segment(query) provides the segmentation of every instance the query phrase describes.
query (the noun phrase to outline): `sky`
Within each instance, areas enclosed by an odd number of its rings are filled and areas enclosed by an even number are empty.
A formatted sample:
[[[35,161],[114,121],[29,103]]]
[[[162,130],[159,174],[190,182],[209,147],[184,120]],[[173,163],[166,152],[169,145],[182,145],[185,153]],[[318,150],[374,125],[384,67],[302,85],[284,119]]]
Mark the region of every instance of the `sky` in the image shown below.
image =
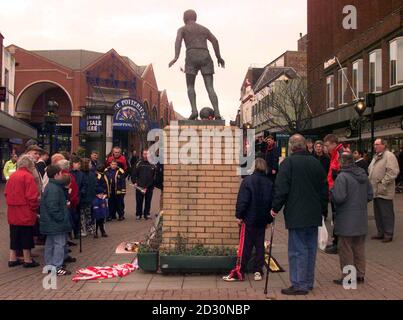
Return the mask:
[[[153,64],[159,90],[166,89],[176,111],[187,117],[191,114],[186,90],[185,75],[179,70],[184,67],[185,49],[183,44],[180,60],[169,70],[168,64],[174,58],[174,45],[177,29],[183,25],[183,12],[188,9],[196,10],[199,23],[207,27],[219,39],[221,54],[226,63],[226,69],[218,68],[211,45],[210,52],[215,64],[215,87],[219,100],[221,114],[227,121],[234,120],[240,104],[240,89],[249,65],[265,65],[287,50],[296,50],[300,32],[305,34],[307,29],[306,0],[112,0],[71,0],[67,1],[45,0],[0,0],[0,31],[5,38],[5,45],[14,44],[29,50],[74,49],[82,49],[101,52],[106,52],[113,48],[121,55],[128,56],[138,65]],[[196,86],[198,109],[211,105],[203,83],[200,72]]]

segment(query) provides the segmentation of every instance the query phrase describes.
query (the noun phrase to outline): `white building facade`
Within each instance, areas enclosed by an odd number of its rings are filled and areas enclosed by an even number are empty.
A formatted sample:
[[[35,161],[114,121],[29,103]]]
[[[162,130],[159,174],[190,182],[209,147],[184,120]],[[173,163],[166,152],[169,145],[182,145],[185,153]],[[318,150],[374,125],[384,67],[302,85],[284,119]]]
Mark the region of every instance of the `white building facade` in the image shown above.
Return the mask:
[[[15,59],[8,50],[4,47],[2,47],[2,59],[3,63],[1,67],[1,86],[6,88],[6,101],[1,103],[0,109],[11,116],[15,116],[15,97],[14,93],[15,79],[15,63],[16,63]]]

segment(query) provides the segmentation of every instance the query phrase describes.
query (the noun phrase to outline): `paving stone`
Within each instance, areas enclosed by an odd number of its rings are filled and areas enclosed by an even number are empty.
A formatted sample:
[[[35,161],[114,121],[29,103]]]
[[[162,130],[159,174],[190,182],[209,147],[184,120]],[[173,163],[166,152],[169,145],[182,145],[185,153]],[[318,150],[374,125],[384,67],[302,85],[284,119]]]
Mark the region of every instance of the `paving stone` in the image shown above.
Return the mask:
[[[220,300],[224,299],[245,300],[250,299],[267,300],[263,293],[264,281],[258,282],[253,281],[253,275],[249,275],[246,282],[228,283],[221,280],[222,275],[167,275],[146,273],[138,269],[126,277],[106,280],[73,283],[70,277],[61,277],[57,279],[58,290],[45,290],[42,285],[44,275],[41,268],[31,269],[15,268],[11,269],[7,268],[9,235],[3,191],[4,186],[0,184],[0,243],[4,244],[0,248],[0,300],[51,299],[95,300],[120,299],[136,300],[141,299],[197,299],[204,300],[215,299]],[[403,300],[403,259],[401,253],[403,242],[403,195],[397,195],[395,200],[396,220],[396,232],[394,242],[387,244],[370,240],[369,236],[376,232],[374,219],[369,219],[369,233],[366,243],[367,265],[366,282],[355,290],[346,290],[333,284],[332,280],[340,276],[338,255],[328,255],[319,251],[317,257],[315,289],[306,297],[283,296],[280,289],[289,286],[287,243],[288,235],[284,227],[284,218],[280,214],[277,220],[274,242],[273,255],[287,272],[269,275],[269,295],[279,300],[317,300],[348,299],[359,300],[380,299]],[[81,254],[78,247],[71,247],[72,251],[71,255],[77,258],[78,262],[67,266],[73,273],[79,268],[90,266],[100,266],[130,261],[132,255],[115,255],[115,249],[120,242],[132,240],[137,241],[143,240],[151,225],[151,221],[136,222],[134,218],[135,199],[133,190],[129,189],[126,199],[126,220],[122,222],[113,222],[106,225],[109,238],[103,239],[94,239],[90,237],[83,239],[83,250]],[[152,204],[152,214],[158,212],[159,190],[156,189]],[[43,247],[37,247],[32,251],[39,256],[36,260],[43,264]],[[372,216],[372,204],[368,211]],[[270,230],[265,237],[270,238]],[[330,218],[327,223],[330,227]]]

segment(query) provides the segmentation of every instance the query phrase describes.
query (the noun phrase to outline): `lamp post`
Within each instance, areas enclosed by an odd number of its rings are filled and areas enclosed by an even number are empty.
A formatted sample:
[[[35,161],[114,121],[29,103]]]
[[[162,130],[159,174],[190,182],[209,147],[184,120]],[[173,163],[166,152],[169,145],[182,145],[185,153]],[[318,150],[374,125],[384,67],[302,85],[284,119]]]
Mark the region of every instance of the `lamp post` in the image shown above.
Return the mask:
[[[374,152],[375,133],[374,122],[374,114],[375,108],[376,96],[374,93],[370,93],[366,95],[366,106],[369,108],[371,108],[371,114],[370,118],[371,122],[371,156],[373,156]]]
[[[146,126],[145,119],[143,118],[141,118],[139,126],[140,132],[141,148],[142,151],[144,149],[145,141],[144,137],[146,130]]]
[[[366,109],[366,105],[364,99],[359,99],[354,108],[357,113],[359,117],[358,123],[359,137],[358,145],[360,150],[362,151],[362,117]]]
[[[54,142],[53,139],[55,128],[56,125],[58,121],[58,117],[57,113],[59,105],[52,97],[47,103],[46,107],[45,122],[46,125],[48,129],[49,137],[49,153],[52,154],[53,152],[53,146]]]

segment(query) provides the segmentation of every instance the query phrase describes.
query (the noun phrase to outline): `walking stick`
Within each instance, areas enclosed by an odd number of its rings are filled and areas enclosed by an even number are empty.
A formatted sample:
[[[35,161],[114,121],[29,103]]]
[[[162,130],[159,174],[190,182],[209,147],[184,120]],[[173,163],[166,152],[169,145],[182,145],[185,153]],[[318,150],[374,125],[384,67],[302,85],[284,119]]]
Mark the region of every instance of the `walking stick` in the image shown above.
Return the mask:
[[[273,220],[271,228],[271,232],[270,245],[269,252],[268,263],[266,266],[267,270],[266,275],[266,279],[264,293],[265,294],[267,295],[268,291],[268,284],[270,269],[270,265],[272,254],[273,237],[274,233],[275,225],[275,220],[273,217]]]
[[[81,211],[82,210],[78,209],[79,213],[79,252],[82,253],[82,234],[81,227],[82,229],[81,218]]]

